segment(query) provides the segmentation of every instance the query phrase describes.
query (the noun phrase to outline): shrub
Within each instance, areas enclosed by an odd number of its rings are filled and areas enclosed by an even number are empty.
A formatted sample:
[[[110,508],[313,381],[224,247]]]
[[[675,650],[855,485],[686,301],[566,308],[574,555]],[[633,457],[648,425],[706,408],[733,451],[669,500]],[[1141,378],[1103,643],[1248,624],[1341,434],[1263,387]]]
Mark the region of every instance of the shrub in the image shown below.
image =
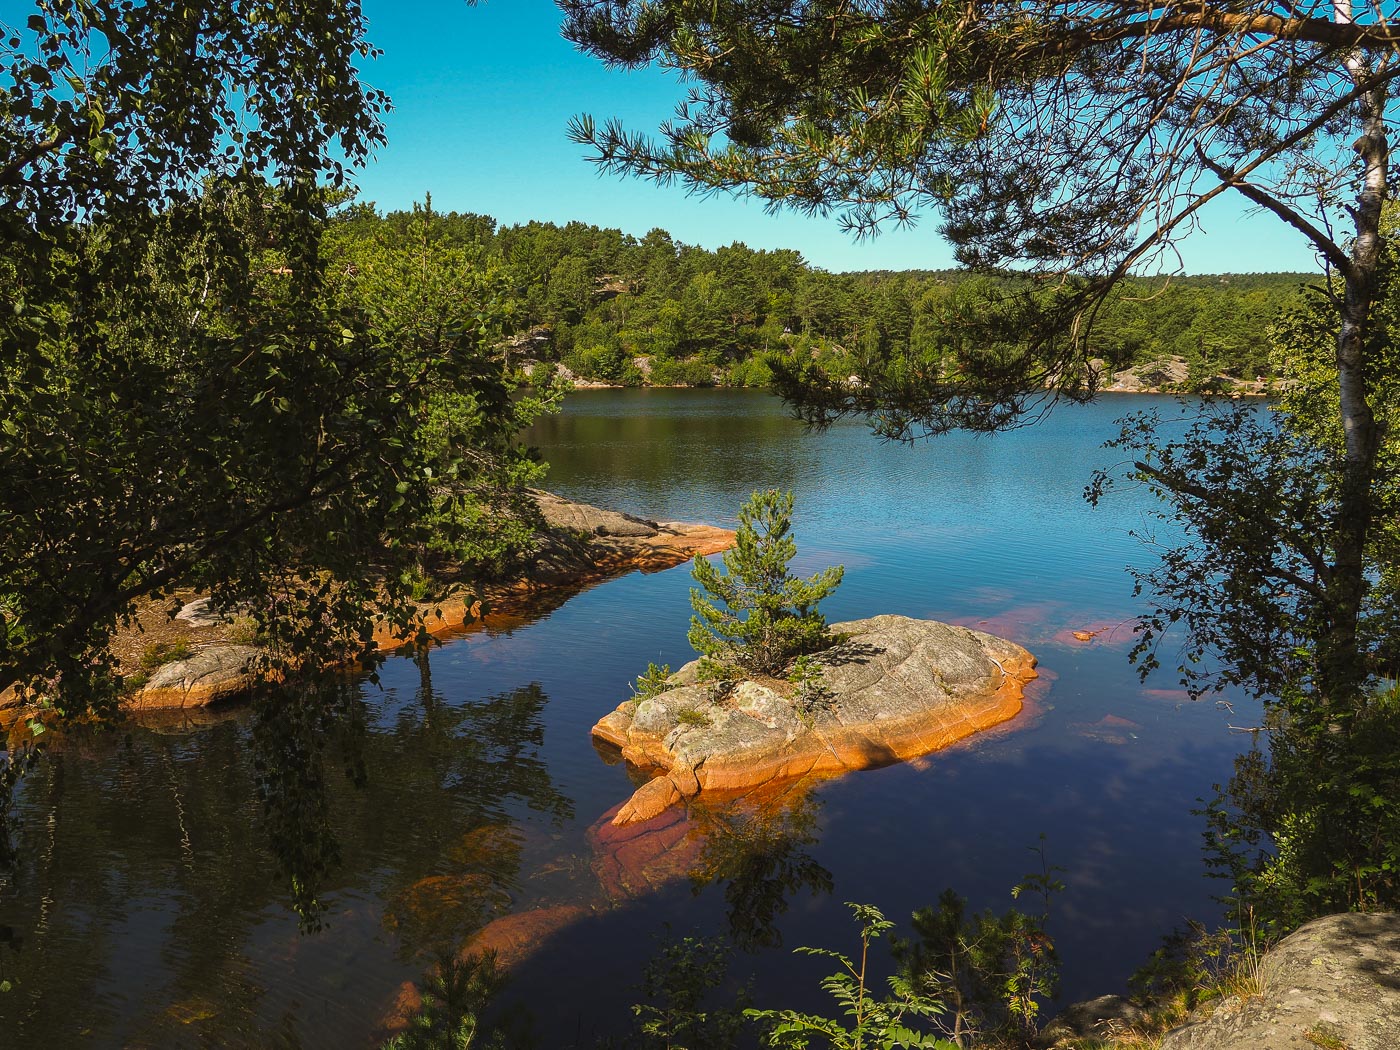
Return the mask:
[[[187,641],[178,640],[173,642],[158,642],[147,647],[139,662],[143,670],[150,671],[166,664],[185,659],[191,655],[193,651]]]
[[[859,961],[828,949],[798,948],[798,953],[832,958],[839,964],[838,971],[821,982],[840,1008],[839,1019],[791,1010],[747,1010],[745,1014],[766,1029],[764,1040],[768,1047],[807,1048],[815,1035],[834,1050],[859,1050],[863,1047],[898,1047],[957,1050],[955,1045],[940,1038],[914,1030],[905,1023],[906,1018],[936,1018],[943,1010],[942,1004],[902,976],[889,978],[890,996],[880,1000],[871,991],[874,982],[869,979],[867,968],[870,944],[893,926],[875,906],[847,903],[862,930]]]
[[[653,359],[649,379],[651,384],[657,386],[715,386],[715,376],[713,367],[703,360],[678,360],[657,357]]]

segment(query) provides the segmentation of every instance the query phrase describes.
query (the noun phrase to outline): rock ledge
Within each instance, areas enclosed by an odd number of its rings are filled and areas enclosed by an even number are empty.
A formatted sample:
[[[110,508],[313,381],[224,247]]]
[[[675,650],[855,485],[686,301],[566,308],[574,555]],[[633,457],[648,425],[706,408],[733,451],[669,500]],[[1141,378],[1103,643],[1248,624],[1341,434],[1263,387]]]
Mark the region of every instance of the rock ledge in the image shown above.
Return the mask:
[[[1319,1047],[1343,1046],[1349,1050],[1393,1050],[1400,1045],[1400,913],[1347,914],[1326,916],[1306,924],[1266,953],[1258,967],[1263,991],[1258,997],[1225,999],[1208,1019],[1176,1028],[1164,1037],[1160,1050],[1313,1050]]]

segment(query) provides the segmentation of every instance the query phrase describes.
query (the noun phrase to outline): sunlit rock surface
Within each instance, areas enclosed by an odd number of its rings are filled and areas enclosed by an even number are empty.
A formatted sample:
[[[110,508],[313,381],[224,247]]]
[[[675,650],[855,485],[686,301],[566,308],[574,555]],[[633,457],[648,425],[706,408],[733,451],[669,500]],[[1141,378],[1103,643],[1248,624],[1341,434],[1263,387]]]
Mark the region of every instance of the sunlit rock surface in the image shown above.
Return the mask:
[[[127,703],[134,709],[161,708],[183,708],[207,706],[246,692],[256,683],[260,652],[257,648],[245,645],[215,644],[200,648],[187,658],[165,664],[157,669],[143,687]]]
[[[874,767],[927,754],[1018,714],[1024,685],[1035,676],[1035,658],[1022,647],[988,634],[938,622],[886,615],[831,625],[832,632],[846,640],[813,658],[822,670],[821,695],[804,701],[793,698],[790,684],[777,680],[740,682],[716,703],[714,685],[696,681],[697,660],[673,675],[672,689],[640,702],[628,700],[593,726],[594,737],[619,749],[629,763],[653,775],[615,815],[617,825],[648,820],[675,803],[704,791],[741,792],[775,781]]]
[[[1393,1050],[1400,1045],[1400,913],[1331,915],[1309,922],[1266,953],[1259,964],[1260,995],[1230,998],[1219,1004],[1208,1019],[1169,1031],[1160,1046],[1164,1050],[1314,1050],[1318,1047],[1344,1047],[1348,1050]]]

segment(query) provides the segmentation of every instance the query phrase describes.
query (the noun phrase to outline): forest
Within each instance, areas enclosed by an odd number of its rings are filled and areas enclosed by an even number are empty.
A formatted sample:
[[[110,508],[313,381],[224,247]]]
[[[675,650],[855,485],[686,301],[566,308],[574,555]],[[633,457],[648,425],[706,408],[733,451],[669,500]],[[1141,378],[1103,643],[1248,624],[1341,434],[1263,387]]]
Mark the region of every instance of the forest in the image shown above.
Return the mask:
[[[580,222],[502,225],[488,215],[432,212],[430,197],[426,209],[443,246],[472,247],[500,265],[512,291],[506,303],[514,365],[557,360],[582,380],[625,386],[713,385],[765,387],[772,379],[766,355],[807,353],[833,379],[861,374],[864,361],[904,358],[935,361],[957,353],[966,319],[1012,289],[1047,294],[1013,271],[922,270],[831,273],[809,265],[796,250],[755,250],[739,242],[713,250],[680,242],[658,227],[641,237]],[[1090,351],[1109,373],[1176,355],[1189,365],[1188,389],[1200,389],[1219,376],[1237,379],[1276,378],[1281,366],[1270,350],[1270,328],[1283,312],[1301,305],[1319,277],[1296,272],[1132,278],[1123,282],[1095,319],[1089,338]],[[332,224],[347,241],[388,248],[402,243],[415,217],[412,211],[379,212],[372,204],[351,204],[338,212]]]

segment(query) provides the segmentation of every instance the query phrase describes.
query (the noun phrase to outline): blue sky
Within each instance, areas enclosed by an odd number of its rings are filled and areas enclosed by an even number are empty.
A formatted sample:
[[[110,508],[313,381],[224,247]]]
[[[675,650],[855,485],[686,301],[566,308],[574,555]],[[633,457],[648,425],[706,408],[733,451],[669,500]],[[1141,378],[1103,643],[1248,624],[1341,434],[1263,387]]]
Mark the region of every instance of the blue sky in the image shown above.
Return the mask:
[[[620,72],[576,52],[559,34],[559,15],[551,0],[494,0],[471,8],[464,0],[364,0],[371,40],[386,54],[363,70],[366,81],[390,93],[395,108],[387,120],[389,143],[360,178],[362,197],[386,209],[406,207],[430,191],[437,208],[491,214],[504,223],[579,220],[639,235],[659,225],[684,242],[712,248],[740,240],[756,248],[794,248],[813,264],[831,270],[951,266],[951,249],[936,235],[937,217],[929,215],[913,230],[892,230],[860,243],[840,231],[835,220],[768,213],[756,202],[728,197],[695,198],[678,185],[663,188],[640,180],[599,174],[565,135],[568,118],[585,111],[601,120],[618,116],[636,130],[651,130],[670,116],[684,89],[673,77],[660,71]],[[1308,245],[1271,216],[1247,215],[1232,201],[1204,213],[1204,228],[1181,246],[1188,273],[1318,269]]]

